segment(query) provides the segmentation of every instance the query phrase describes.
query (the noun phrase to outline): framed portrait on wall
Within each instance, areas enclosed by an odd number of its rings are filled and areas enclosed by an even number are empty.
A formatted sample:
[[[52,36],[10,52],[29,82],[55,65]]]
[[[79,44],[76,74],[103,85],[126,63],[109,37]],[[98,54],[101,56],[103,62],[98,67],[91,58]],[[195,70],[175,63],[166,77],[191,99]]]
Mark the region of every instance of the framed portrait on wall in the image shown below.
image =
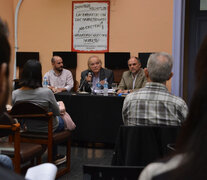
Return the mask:
[[[72,51],[79,52],[108,52],[109,48],[109,1],[75,1],[73,2],[72,3]]]

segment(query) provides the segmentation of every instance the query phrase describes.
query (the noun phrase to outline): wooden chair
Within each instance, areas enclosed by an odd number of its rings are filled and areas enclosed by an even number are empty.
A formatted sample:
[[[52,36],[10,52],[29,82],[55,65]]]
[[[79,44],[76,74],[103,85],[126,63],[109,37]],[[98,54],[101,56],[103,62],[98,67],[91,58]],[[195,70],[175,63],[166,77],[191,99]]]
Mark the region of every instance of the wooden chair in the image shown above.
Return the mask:
[[[66,153],[67,159],[66,163],[66,167],[62,168],[58,170],[57,177],[58,177],[70,171],[70,160],[71,140],[71,132],[68,130],[64,130],[60,132],[56,133],[53,132],[53,113],[51,112],[47,112],[46,110],[39,106],[33,103],[29,102],[18,102],[12,108],[10,113],[13,118],[17,118],[19,122],[20,122],[26,119],[29,120],[43,121],[47,121],[48,123],[48,133],[38,132],[33,132],[27,131],[21,132],[21,138],[22,142],[27,142],[40,144],[45,145],[47,145],[48,149],[48,162],[53,162],[52,153],[53,145],[62,144],[62,143],[66,143],[66,149],[67,147]]]
[[[41,156],[45,150],[41,145],[28,143],[20,143],[20,124],[14,121],[8,114],[4,113],[0,118],[0,137],[9,136],[9,142],[1,142],[0,144],[0,148],[1,154],[4,154],[12,158],[14,166],[14,169],[16,173],[21,173],[21,163],[25,163],[26,162],[31,161],[31,165],[34,165],[34,161],[35,157],[37,160],[37,164],[41,164]]]
[[[84,165],[83,166],[83,180],[122,180],[137,180],[140,174],[144,167],[132,166],[116,166],[104,165],[100,165],[86,164]]]

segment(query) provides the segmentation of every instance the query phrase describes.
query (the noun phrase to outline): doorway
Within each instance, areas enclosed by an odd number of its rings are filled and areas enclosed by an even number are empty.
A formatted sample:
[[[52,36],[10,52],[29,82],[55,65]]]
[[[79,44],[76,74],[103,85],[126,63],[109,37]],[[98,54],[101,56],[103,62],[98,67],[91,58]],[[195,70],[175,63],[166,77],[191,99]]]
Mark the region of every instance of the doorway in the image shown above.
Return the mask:
[[[183,94],[188,104],[189,104],[193,94],[195,86],[195,66],[196,56],[202,41],[207,33],[207,0],[188,0],[187,2],[186,0],[185,29],[185,37],[184,58],[184,78],[183,85],[184,89]]]

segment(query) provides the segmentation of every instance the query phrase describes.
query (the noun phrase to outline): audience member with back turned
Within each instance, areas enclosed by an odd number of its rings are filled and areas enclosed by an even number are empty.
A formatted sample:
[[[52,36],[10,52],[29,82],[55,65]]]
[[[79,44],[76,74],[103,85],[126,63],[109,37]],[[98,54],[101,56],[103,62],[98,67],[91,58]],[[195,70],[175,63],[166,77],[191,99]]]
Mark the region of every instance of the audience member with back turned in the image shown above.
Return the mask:
[[[161,125],[178,126],[182,124],[186,118],[188,112],[188,108],[184,100],[171,94],[167,89],[166,85],[166,81],[172,77],[173,73],[171,72],[173,64],[172,58],[169,54],[162,52],[159,53],[151,54],[148,61],[147,66],[144,70],[148,81],[145,86],[145,87],[127,95],[124,101],[122,112],[123,120],[125,125]]]
[[[9,86],[8,79],[9,73],[10,53],[10,47],[8,39],[8,29],[6,25],[2,21],[0,17],[0,118],[3,118],[3,116],[8,98],[9,92]],[[11,179],[20,180],[24,179],[24,178],[14,173],[14,172],[8,169],[13,169],[13,165],[11,160],[8,156],[2,155],[0,155],[0,175],[1,179],[8,180],[13,180]]]
[[[44,76],[48,82],[49,88],[55,93],[66,91],[68,91],[68,92],[73,88],[74,84],[72,73],[68,70],[63,68],[63,61],[61,57],[57,56],[53,56],[51,60],[51,61],[53,68],[53,69],[47,72]]]
[[[206,35],[198,53],[195,65],[195,80],[196,88],[191,101],[188,116],[181,130],[180,136],[178,137],[175,149],[176,149],[173,155],[158,162],[155,162],[148,165],[141,174],[139,180],[181,180],[185,179],[190,180],[196,180],[207,179],[207,129],[207,90],[207,80],[206,76],[207,72],[207,37]]]
[[[62,118],[60,116],[60,111],[54,95],[50,89],[42,87],[42,68],[40,62],[36,60],[28,60],[25,64],[23,68],[22,77],[21,76],[20,82],[21,88],[16,90],[12,92],[12,103],[15,104],[16,102],[25,101],[33,102],[42,107],[48,111],[53,112],[54,116],[53,123],[53,130],[54,132],[58,132],[64,130],[64,122]],[[24,122],[28,131],[39,132],[48,132],[48,122],[38,122],[34,120],[29,120]],[[59,158],[61,159],[64,157],[61,157],[57,156],[57,147],[54,147],[53,152],[54,152],[53,159],[56,160]]]
[[[145,86],[147,80],[145,76],[144,70],[141,68],[141,64],[140,60],[136,57],[131,57],[128,61],[128,63],[129,71],[124,72],[122,76],[122,78],[119,84],[117,94],[122,93],[129,93],[133,91],[134,90],[141,88]]]
[[[108,69],[102,68],[102,63],[98,56],[91,56],[88,60],[88,69],[82,72],[81,74],[80,87],[79,87],[81,91],[84,90],[87,92],[91,92],[91,87],[90,89],[89,82],[93,83],[92,84],[92,88],[95,89],[97,85],[97,83],[99,83],[103,86],[105,78],[106,79],[109,85],[109,89],[110,87],[110,86],[114,81],[114,76],[112,71]],[[102,88],[104,87],[100,87]]]

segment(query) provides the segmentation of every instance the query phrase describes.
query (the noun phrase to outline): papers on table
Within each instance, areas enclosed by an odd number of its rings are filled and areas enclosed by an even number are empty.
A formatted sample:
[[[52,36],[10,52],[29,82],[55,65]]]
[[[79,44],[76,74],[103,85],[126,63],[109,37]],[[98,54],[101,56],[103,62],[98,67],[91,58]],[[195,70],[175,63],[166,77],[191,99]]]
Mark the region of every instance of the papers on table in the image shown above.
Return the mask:
[[[93,91],[97,94],[103,94],[104,92],[104,90],[102,89],[96,89]],[[108,93],[115,93],[113,89],[108,89]]]

